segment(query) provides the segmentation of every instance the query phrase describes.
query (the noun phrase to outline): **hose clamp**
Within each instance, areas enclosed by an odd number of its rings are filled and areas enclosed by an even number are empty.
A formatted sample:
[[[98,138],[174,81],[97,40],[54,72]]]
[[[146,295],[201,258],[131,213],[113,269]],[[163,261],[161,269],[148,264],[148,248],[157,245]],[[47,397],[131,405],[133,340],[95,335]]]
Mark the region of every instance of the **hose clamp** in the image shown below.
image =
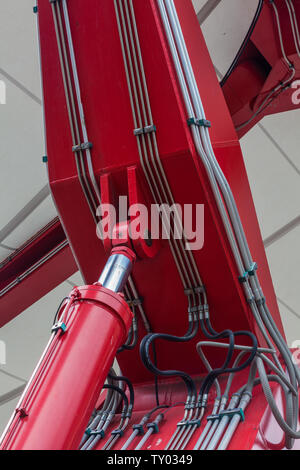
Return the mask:
[[[122,429],[118,429],[111,432],[112,437],[113,436],[117,436],[122,437],[124,436],[124,431]]]
[[[210,415],[207,417],[207,421],[211,421],[214,422],[220,420],[220,415],[218,414],[214,414],[216,415]]]
[[[59,322],[55,324],[54,324],[51,330],[52,333],[57,333],[55,332],[60,331],[62,336],[64,334],[66,333],[67,327],[65,323],[63,322]]]
[[[129,307],[134,307],[141,306],[143,303],[143,298],[136,298],[138,299],[128,300],[127,299],[127,303]]]
[[[188,425],[192,426],[196,426],[198,429],[201,425],[201,419],[193,419],[195,420],[191,420],[187,422],[188,424]]]
[[[144,435],[145,433],[144,426],[141,424],[137,424],[132,426],[133,430],[137,430],[138,431],[138,435]]]
[[[75,153],[76,153],[90,149],[94,148],[93,147],[93,144],[90,142],[85,142],[78,145],[73,146],[72,148],[72,152]]]
[[[105,437],[105,433],[102,429],[98,431],[91,430],[89,427],[85,432],[85,434],[89,436],[89,437],[92,436],[99,436],[103,439]]]
[[[228,418],[233,418],[234,416],[239,415],[241,419],[242,423],[243,422],[245,421],[245,417],[244,412],[242,408],[237,408],[239,409],[225,410],[219,413],[220,418],[222,418],[225,416],[230,417]]]
[[[246,283],[249,277],[254,277],[256,273],[257,269],[258,271],[258,266],[256,262],[254,262],[251,266],[249,270],[245,271],[243,275],[239,277],[240,284],[241,283]]]
[[[190,126],[194,125],[198,127],[212,128],[211,127],[211,122],[205,119],[200,119],[193,117],[187,120],[188,125]]]
[[[189,423],[189,421],[182,421],[178,423],[177,426],[178,427],[182,428],[183,427],[187,427]]]
[[[157,130],[156,126],[153,124],[148,126],[135,129],[134,130],[134,135],[138,137],[138,136],[145,135],[152,133],[155,133]]]
[[[157,422],[154,422],[147,424],[147,429],[151,429],[153,430],[153,434],[157,434],[159,431],[158,423]]]

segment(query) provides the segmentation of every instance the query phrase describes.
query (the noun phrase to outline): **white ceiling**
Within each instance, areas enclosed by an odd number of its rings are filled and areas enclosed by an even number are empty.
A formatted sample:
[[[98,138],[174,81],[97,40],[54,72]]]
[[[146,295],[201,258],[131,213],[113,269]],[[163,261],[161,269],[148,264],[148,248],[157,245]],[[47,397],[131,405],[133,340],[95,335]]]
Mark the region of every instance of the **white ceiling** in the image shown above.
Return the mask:
[[[7,105],[0,105],[0,260],[4,259],[57,214],[48,192],[46,168],[41,158],[45,154],[44,145],[36,23],[36,18],[32,11],[33,0],[11,0],[0,4],[0,80],[4,80],[7,87]],[[266,118],[242,139],[242,144],[246,165],[278,299],[289,343],[300,338],[300,308],[299,277],[300,255],[299,245],[300,231],[300,161],[299,150],[300,144],[299,127],[300,109],[291,112]],[[15,398],[1,406],[1,397],[7,398],[7,392],[12,394],[27,380],[47,341],[53,317],[60,301],[70,290],[73,284],[81,284],[81,277],[79,273],[58,287],[0,330],[0,340],[5,341],[7,346],[7,364],[0,369],[0,429],[4,426],[17,400]],[[222,0],[193,0],[201,22],[206,18],[202,27],[214,64],[220,76],[225,73],[233,59],[245,35],[257,6],[257,0]],[[208,7],[217,5],[207,18]],[[6,376],[5,372],[12,374],[16,377]]]

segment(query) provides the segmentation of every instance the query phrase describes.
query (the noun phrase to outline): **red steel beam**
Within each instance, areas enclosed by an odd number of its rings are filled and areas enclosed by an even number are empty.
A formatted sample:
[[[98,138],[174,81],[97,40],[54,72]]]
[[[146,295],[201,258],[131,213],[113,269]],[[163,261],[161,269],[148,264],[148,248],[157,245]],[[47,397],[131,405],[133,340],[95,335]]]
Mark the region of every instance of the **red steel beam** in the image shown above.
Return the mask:
[[[78,269],[64,232],[59,220],[55,219],[20,248],[2,263],[0,265],[0,328],[7,323],[48,293],[77,271]]]
[[[234,69],[225,82],[222,83],[222,90],[239,137],[242,137],[267,115],[280,113],[299,108],[298,94],[300,74],[300,58],[297,53],[289,13],[286,2],[277,0],[274,4],[277,9],[280,20],[280,34],[282,34],[283,46],[286,55],[291,65],[294,69],[294,74],[284,59],[280,43],[279,29],[277,25],[273,5],[266,0],[265,1],[257,23]],[[298,26],[300,23],[300,2],[293,2]],[[286,84],[280,88],[281,83]]]

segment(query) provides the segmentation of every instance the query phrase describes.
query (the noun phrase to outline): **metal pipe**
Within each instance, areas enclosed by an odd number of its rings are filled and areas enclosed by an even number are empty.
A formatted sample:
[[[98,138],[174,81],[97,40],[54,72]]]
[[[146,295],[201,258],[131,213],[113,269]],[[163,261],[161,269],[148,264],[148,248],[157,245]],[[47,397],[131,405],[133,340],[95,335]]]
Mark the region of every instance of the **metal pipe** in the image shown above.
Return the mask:
[[[218,447],[218,450],[226,450],[241,420],[241,416],[237,414],[231,419],[231,421],[223,437],[221,442]],[[242,398],[240,402],[239,406],[244,412],[251,399],[250,395],[249,394],[245,394]]]
[[[155,431],[155,426],[158,426],[161,421],[162,421],[164,416],[163,414],[159,414],[156,418],[153,424],[153,426],[149,427],[148,431],[139,443],[135,449],[136,450],[141,450],[144,445]],[[148,426],[150,426],[149,424]]]
[[[67,36],[69,47],[71,63],[76,94],[79,113],[80,117],[80,121],[83,138],[85,142],[89,142],[88,137],[83,106],[81,97],[81,93],[75,55],[72,36],[67,5],[67,1],[63,0],[63,9]],[[93,188],[97,196],[98,204],[101,204],[101,200],[100,191],[96,181],[95,174],[93,168],[92,159],[90,149],[87,149],[86,152],[88,168],[90,178],[92,182]]]
[[[131,444],[135,438],[139,435],[139,430],[135,428],[131,435],[121,449],[122,450],[126,450]],[[149,415],[145,415],[142,419],[139,425],[142,429],[145,426],[149,419]]]
[[[117,254],[110,256],[102,273],[99,279],[99,283],[104,287],[116,293],[118,292],[122,292],[124,288],[133,265],[132,260],[126,256],[122,254]]]

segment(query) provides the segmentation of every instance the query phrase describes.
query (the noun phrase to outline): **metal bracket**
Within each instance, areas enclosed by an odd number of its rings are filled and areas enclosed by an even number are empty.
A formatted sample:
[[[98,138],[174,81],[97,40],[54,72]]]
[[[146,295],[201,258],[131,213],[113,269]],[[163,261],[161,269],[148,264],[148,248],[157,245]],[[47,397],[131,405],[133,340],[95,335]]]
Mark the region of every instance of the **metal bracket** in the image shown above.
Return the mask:
[[[145,135],[154,132],[158,131],[157,130],[156,126],[153,124],[142,128],[138,128],[134,130],[134,135],[136,136]]]
[[[207,417],[207,421],[211,421],[213,422],[219,420],[220,420],[220,415],[218,414],[214,415],[210,415]]]
[[[122,437],[124,436],[124,431],[122,429],[118,429],[113,431],[112,431],[111,435],[113,436],[117,436]]]
[[[206,292],[206,288],[203,284],[202,286],[199,286],[194,289],[194,292],[197,294],[205,294]]]
[[[249,277],[248,271],[245,271],[243,275],[238,278],[240,283],[242,284],[247,282],[247,281]]]
[[[187,120],[187,122],[189,126],[194,125],[198,127],[212,128],[211,127],[211,122],[205,119],[199,119],[192,117]]]
[[[21,419],[23,419],[29,416],[25,408],[18,408],[20,409],[16,409],[16,413],[18,413],[19,414]]]
[[[177,425],[177,427],[182,427],[180,428],[184,427],[187,427],[189,423],[189,421],[181,421],[183,422],[179,422]]]
[[[246,272],[241,276],[239,278],[240,283],[246,283],[250,275],[251,277],[255,276],[255,272],[258,270],[258,266],[256,262],[254,262],[251,267],[248,271],[244,271]]]
[[[255,272],[258,270],[258,266],[256,262],[254,262],[251,267],[249,271],[248,272],[249,276],[255,276]]]
[[[159,433],[159,428],[157,423],[156,422],[152,422],[152,423],[147,424],[147,428],[149,429],[153,429],[153,434],[155,434]]]
[[[194,307],[189,307],[188,309],[188,313],[197,313],[199,309],[200,308],[196,306]]]
[[[201,425],[201,419],[195,419],[193,420],[188,421],[188,425],[194,426],[195,425],[196,425],[198,429]]]
[[[85,431],[85,433],[86,435],[91,436],[101,436],[102,440],[105,436],[105,432],[102,430],[98,431],[94,431],[89,428]]]
[[[235,415],[239,415],[241,419],[241,421],[245,422],[245,417],[244,412],[241,407],[240,409],[225,410],[215,415],[211,415],[207,417],[207,421],[213,421],[220,420],[225,416],[229,417],[230,419],[234,417]]]
[[[72,152],[75,153],[87,150],[93,148],[93,144],[90,142],[86,142],[72,147]]]
[[[257,305],[262,306],[264,306],[266,303],[266,299],[264,296],[263,298],[259,298],[261,299],[256,300]]]
[[[245,417],[244,412],[241,407],[240,409],[226,410],[222,411],[220,414],[220,418],[222,418],[225,416],[229,417],[230,418],[234,417],[235,415],[239,415],[241,419],[242,423],[243,422],[245,421]]]
[[[199,315],[199,319],[200,321],[204,320],[204,308],[202,305],[198,307]]]
[[[138,435],[144,435],[145,433],[145,432],[144,428],[142,424],[136,424],[138,425],[133,425],[133,430],[137,430],[138,431]]]
[[[56,332],[60,330],[62,335],[66,333],[67,328],[66,324],[62,322],[59,322],[54,325],[53,326],[51,330],[51,332]]]
[[[187,296],[191,296],[193,293],[193,289],[188,289],[190,288],[184,290],[184,294]]]

